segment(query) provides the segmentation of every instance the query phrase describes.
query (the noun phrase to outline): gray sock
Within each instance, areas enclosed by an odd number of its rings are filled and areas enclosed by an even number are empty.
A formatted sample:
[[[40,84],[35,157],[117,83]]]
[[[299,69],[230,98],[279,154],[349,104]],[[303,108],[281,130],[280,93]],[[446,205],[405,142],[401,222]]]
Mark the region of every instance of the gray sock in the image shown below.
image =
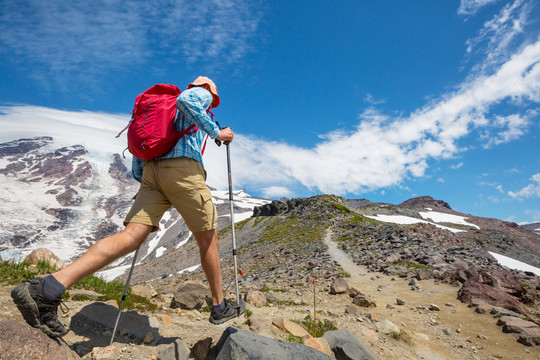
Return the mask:
[[[221,303],[218,305],[213,305],[213,310],[218,313],[223,313],[226,309],[227,306],[226,301],[224,298]]]
[[[64,286],[52,275],[49,275],[43,278],[43,292],[45,297],[50,300],[56,301],[60,300],[62,296],[66,290]]]

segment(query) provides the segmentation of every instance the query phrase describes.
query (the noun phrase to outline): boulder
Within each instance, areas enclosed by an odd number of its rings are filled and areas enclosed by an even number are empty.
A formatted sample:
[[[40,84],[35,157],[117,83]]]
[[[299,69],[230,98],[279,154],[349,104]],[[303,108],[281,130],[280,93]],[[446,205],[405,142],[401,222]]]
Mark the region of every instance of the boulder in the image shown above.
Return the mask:
[[[341,278],[337,278],[332,282],[330,290],[330,294],[342,294],[347,292],[349,288],[347,283],[344,278],[339,277]]]
[[[399,333],[400,331],[399,327],[394,324],[388,320],[387,321],[386,319],[376,324],[378,325],[376,325],[378,331],[384,334],[386,334]]]
[[[142,341],[148,333],[151,333],[154,339],[159,338],[159,322],[155,317],[151,316],[140,315],[135,311],[127,311],[122,313],[117,329],[120,334],[124,334]],[[109,328],[113,330],[119,310],[113,306],[100,302],[93,303],[79,308],[76,313],[72,318],[70,327],[76,334],[81,324],[85,324],[89,321],[93,321]]]
[[[164,343],[160,343],[157,347],[158,352],[157,356],[157,360],[167,360],[171,359],[180,360],[188,360],[189,358],[190,350],[180,338],[174,338],[172,342]]]
[[[79,355],[68,347],[65,342],[57,341],[50,338],[39,330],[28,325],[7,321],[0,321],[0,358],[5,359],[29,359],[52,360],[71,360],[80,359]]]
[[[40,248],[31,252],[23,261],[26,262],[37,265],[39,261],[47,261],[53,267],[60,269],[64,267],[65,265],[61,259],[56,256],[53,252],[45,248]]]
[[[366,295],[360,294],[355,297],[354,296],[353,303],[355,304],[362,307],[368,307],[368,308],[372,307],[376,307],[376,303],[370,298]]]
[[[473,302],[484,302],[497,307],[501,307],[524,314],[528,314],[529,312],[524,305],[515,298],[499,288],[494,287],[490,285],[479,282],[477,277],[471,277],[466,281],[458,292],[458,299],[463,302],[469,304]]]
[[[131,287],[131,294],[137,295],[145,298],[150,299],[158,295],[158,293],[150,286],[139,285],[135,285]]]
[[[215,360],[256,359],[284,359],[307,360],[332,360],[335,358],[302,344],[289,342],[282,340],[278,340],[258,335],[246,330],[242,330],[232,327],[228,327],[223,333],[221,338],[211,352],[208,359]]]
[[[265,294],[260,291],[254,290],[250,290],[246,293],[245,298],[246,302],[251,304],[258,308],[259,308],[265,305],[267,300],[266,299]]]
[[[428,269],[419,269],[417,273],[416,277],[418,280],[422,280],[429,279],[433,278],[433,271]]]
[[[326,332],[323,336],[323,338],[328,344],[334,353],[337,360],[379,360],[377,356],[373,353],[369,347],[347,330],[335,330]]]
[[[180,288],[178,290],[174,295],[170,307],[174,309],[178,308],[186,310],[200,310],[203,306],[207,298],[207,297],[211,298],[211,293],[209,289],[202,284],[195,283],[187,283]]]

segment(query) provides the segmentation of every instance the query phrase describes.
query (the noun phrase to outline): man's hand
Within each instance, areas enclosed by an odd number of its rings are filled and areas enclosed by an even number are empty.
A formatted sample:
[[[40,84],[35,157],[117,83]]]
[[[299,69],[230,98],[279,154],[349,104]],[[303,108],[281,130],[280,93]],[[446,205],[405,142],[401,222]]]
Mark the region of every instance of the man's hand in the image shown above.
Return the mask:
[[[232,142],[234,135],[232,129],[228,127],[221,129],[221,133],[220,134],[216,139],[224,142]]]

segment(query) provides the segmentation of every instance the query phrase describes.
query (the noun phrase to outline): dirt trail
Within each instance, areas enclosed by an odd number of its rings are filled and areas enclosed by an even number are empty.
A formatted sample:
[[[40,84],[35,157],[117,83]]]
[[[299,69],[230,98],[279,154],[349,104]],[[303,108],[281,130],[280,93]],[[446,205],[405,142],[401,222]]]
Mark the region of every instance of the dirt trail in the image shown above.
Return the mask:
[[[313,301],[315,292],[317,312],[341,329],[347,329],[368,344],[381,360],[494,360],[498,359],[515,360],[540,360],[540,347],[532,348],[517,343],[515,335],[503,333],[491,316],[478,314],[455,298],[458,288],[443,284],[437,284],[432,280],[419,281],[422,291],[412,291],[407,280],[378,273],[368,272],[366,268],[355,264],[332,240],[332,232],[328,231],[325,239],[330,255],[352,276],[346,279],[350,287],[354,287],[374,300],[377,308],[362,308],[360,315],[345,314],[345,308],[353,303],[347,294],[331,295],[328,288],[305,283],[299,279],[293,282],[283,279],[272,279],[267,281],[275,291],[274,295],[288,305],[273,304],[259,308],[247,305],[252,313],[250,319],[257,319],[266,324],[266,335],[276,338],[287,339],[287,335],[271,326],[273,320],[280,318],[300,321],[313,311]],[[162,337],[169,338],[179,337],[191,348],[197,341],[205,337],[212,337],[215,344],[227,326],[249,329],[246,317],[242,317],[218,326],[211,325],[208,321],[208,314],[195,311],[177,311],[169,307],[172,294],[159,295],[159,311],[148,316],[168,315],[171,325],[160,326],[159,332]],[[111,331],[88,323],[78,331],[70,331],[62,340],[74,348],[85,346],[86,359],[94,346],[107,346]],[[24,320],[11,300],[10,291],[13,286],[0,285],[0,321],[14,321],[25,325]],[[156,354],[156,347],[133,342],[114,344],[122,350],[123,358],[149,359]],[[376,331],[377,323],[387,319],[406,332],[399,340]],[[77,308],[90,303],[70,300],[66,303],[72,310],[70,316],[61,319],[66,325],[70,324]],[[427,304],[436,304],[441,311],[429,311]],[[396,298],[402,299],[406,305],[396,305]]]
[[[330,254],[351,276],[347,281],[350,287],[354,287],[374,300],[378,307],[372,311],[380,320],[388,319],[412,336],[412,346],[419,359],[503,359],[540,359],[540,349],[526,347],[516,342],[516,336],[502,332],[500,327],[496,325],[496,320],[487,314],[479,314],[457,299],[457,292],[459,288],[444,284],[437,283],[433,280],[423,280],[418,283],[424,291],[413,291],[406,280],[378,273],[369,272],[366,268],[358,265],[332,241],[332,231],[328,230],[325,240]],[[387,359],[407,359],[390,348]],[[429,311],[427,304],[436,304],[441,311]],[[406,303],[402,306],[395,304],[398,297]],[[391,304],[393,308],[387,308],[387,304]]]

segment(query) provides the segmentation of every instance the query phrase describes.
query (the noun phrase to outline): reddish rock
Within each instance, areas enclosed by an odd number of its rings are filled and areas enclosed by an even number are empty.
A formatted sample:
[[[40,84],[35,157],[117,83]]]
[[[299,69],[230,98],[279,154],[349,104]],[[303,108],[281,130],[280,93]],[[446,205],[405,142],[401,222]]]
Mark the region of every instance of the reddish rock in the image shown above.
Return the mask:
[[[495,306],[513,310],[527,315],[529,312],[526,308],[518,299],[506,291],[510,291],[515,294],[517,290],[506,283],[507,277],[490,277],[487,284],[484,280],[489,278],[484,274],[477,274],[466,280],[462,287],[458,292],[458,299],[469,304],[474,301],[484,302]]]
[[[70,360],[79,359],[81,358],[63,342],[53,340],[39,330],[28,325],[17,323],[4,321],[0,321],[0,347],[1,349],[0,358],[5,359],[29,359],[52,360]]]

